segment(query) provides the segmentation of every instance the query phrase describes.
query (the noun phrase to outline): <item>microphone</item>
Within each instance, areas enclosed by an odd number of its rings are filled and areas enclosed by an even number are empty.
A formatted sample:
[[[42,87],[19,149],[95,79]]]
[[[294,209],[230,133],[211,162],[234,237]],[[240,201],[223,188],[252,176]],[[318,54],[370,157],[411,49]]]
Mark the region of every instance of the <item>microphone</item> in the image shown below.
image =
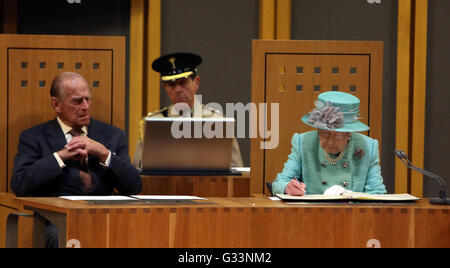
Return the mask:
[[[450,205],[450,198],[446,198],[446,184],[443,178],[437,175],[417,167],[413,165],[407,157],[403,150],[401,151],[395,150],[395,154],[402,162],[405,166],[411,169],[421,173],[436,180],[439,184],[440,185],[439,198],[430,198],[430,203],[435,204]]]

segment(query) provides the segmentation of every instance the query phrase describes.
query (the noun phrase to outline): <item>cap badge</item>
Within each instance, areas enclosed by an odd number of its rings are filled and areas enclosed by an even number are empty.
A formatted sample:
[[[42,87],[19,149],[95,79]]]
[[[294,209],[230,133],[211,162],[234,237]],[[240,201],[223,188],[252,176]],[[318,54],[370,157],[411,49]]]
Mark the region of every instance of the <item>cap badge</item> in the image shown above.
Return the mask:
[[[169,61],[172,65],[172,69],[175,70],[176,69],[175,60],[177,60],[173,57],[169,59]]]

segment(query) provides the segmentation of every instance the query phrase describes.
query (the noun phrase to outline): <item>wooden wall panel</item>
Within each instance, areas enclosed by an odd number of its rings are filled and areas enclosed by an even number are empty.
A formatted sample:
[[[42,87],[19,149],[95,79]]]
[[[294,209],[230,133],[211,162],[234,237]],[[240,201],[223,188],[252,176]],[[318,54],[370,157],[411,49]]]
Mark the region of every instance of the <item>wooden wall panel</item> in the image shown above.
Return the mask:
[[[428,8],[428,0],[415,0],[415,16],[414,39],[414,64],[413,77],[414,81],[413,90],[413,98],[412,129],[411,160],[414,165],[423,168],[424,164],[425,132],[426,103],[427,51]],[[419,197],[423,197],[423,175],[418,172],[411,172],[411,194]]]
[[[411,97],[410,90],[411,85],[410,81],[411,65],[411,22],[411,0],[399,0],[398,23],[397,63],[397,85],[396,108],[396,147],[398,150],[402,150],[408,155],[410,155],[410,110],[410,101]],[[408,168],[403,165],[400,160],[396,158],[395,163],[395,193],[404,193],[408,192]]]
[[[160,74],[152,70],[152,62],[161,55],[161,0],[131,0],[131,7],[130,30],[130,85],[129,98],[130,102],[129,109],[129,154],[131,159],[133,159],[137,142],[139,137],[139,128],[142,117],[149,113],[160,109]]]
[[[361,111],[362,121],[369,124],[371,128],[368,134],[381,143],[382,117],[382,76],[383,42],[339,41],[262,41],[254,40],[253,46],[252,103],[279,103],[280,109],[280,125],[279,146],[273,150],[260,150],[260,144],[265,140],[260,137],[252,140],[251,149],[252,168],[251,179],[251,193],[268,193],[264,183],[272,182],[283,167],[291,148],[290,141],[294,132],[301,132],[311,128],[302,125],[301,118],[304,114],[310,111],[317,95],[324,91],[337,90],[352,93],[361,98]],[[302,74],[297,74],[297,67],[302,67]],[[270,109],[266,117],[271,118]],[[259,116],[265,111],[258,111]],[[281,64],[284,59],[285,65]],[[272,125],[269,120],[268,126]]]
[[[1,108],[0,123],[0,155],[4,156],[0,162],[0,192],[8,191],[13,164],[13,159],[16,153],[18,137],[23,130],[32,126],[54,118],[55,114],[50,107],[50,98],[49,89],[54,76],[63,71],[71,71],[80,73],[87,79],[92,89],[92,116],[122,129],[125,127],[125,38],[121,37],[48,36],[21,35],[0,35],[0,104]]]
[[[294,54],[267,54],[266,59],[266,102],[271,103],[279,103],[279,138],[279,147],[273,150],[267,150],[265,154],[265,182],[272,182],[281,170],[282,166],[274,163],[286,161],[291,151],[291,139],[294,133],[301,133],[315,129],[302,123],[300,117],[312,110],[319,94],[328,91],[339,91],[353,94],[361,100],[360,115],[362,122],[369,124],[369,105],[370,55],[324,55]],[[268,124],[270,129],[276,126],[271,120],[271,107],[268,106]]]
[[[291,38],[291,23],[292,25],[291,18],[292,15],[291,6],[292,5],[291,0],[277,0],[276,7],[276,39],[279,40],[290,40]]]
[[[275,22],[276,24],[276,0],[260,0],[259,3],[260,6],[259,11],[259,38],[262,39],[275,39],[276,29]]]

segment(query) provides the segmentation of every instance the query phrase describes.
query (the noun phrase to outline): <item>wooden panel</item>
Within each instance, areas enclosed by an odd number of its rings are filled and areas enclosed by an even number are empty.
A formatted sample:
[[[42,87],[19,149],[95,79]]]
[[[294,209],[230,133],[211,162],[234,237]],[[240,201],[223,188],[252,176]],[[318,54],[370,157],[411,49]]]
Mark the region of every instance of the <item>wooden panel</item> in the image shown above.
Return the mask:
[[[249,197],[249,186],[250,184],[249,177],[244,175],[235,177],[231,176],[228,177],[218,176],[211,177],[207,176],[193,176],[189,177],[177,176],[142,176],[143,188],[141,194],[146,195],[191,195],[203,197]]]
[[[8,179],[7,172],[8,168],[7,157],[8,139],[7,132],[8,127],[7,118],[8,99],[7,90],[7,70],[6,66],[7,58],[7,53],[3,53],[1,50],[0,57],[0,64],[2,64],[2,67],[0,67],[0,192],[6,192],[8,188]]]
[[[146,90],[146,106],[144,110],[144,113],[152,112],[160,109],[160,76],[158,72],[153,71],[151,64],[157,58],[161,56],[161,0],[150,0],[148,6],[148,19],[147,23],[148,27],[147,46],[146,63],[147,67],[146,68],[147,72],[146,77],[147,77]]]
[[[15,213],[18,211],[17,210],[2,206],[0,206],[0,248],[5,248],[6,246],[6,226],[8,215],[11,213]]]
[[[276,5],[277,5],[276,10],[276,39],[279,40],[290,40],[291,38],[291,13],[292,15],[291,6],[292,5],[291,0],[277,0]]]
[[[449,209],[436,205],[430,205],[426,199],[413,204],[403,205],[391,205],[387,204],[371,205],[360,204],[357,206],[350,204],[329,205],[287,204],[283,202],[274,202],[266,198],[211,198],[191,204],[173,206],[165,205],[89,205],[84,202],[76,202],[51,198],[22,198],[18,200],[26,206],[56,211],[67,215],[67,240],[76,239],[80,241],[81,247],[156,247],[199,248],[229,247],[233,248],[332,247],[367,247],[370,241],[377,240],[381,247],[450,247],[450,236],[448,232],[450,221]]]
[[[6,226],[8,215],[11,213],[23,212],[25,213],[32,214],[32,212],[23,210],[23,206],[17,204],[14,200],[15,196],[12,194],[4,193],[0,193],[0,248],[4,248],[6,245]],[[31,248],[33,245],[33,218],[19,217],[18,228],[18,237],[17,244],[18,248]]]
[[[438,245],[448,248],[450,245],[450,236],[449,238],[450,222],[449,212],[447,208],[437,209],[426,209],[417,208],[415,211],[415,223],[414,236],[416,237],[413,247],[422,248],[426,248],[439,247]],[[436,226],[433,225],[438,222],[439,224]]]
[[[382,143],[382,76],[383,42],[344,41],[275,41],[253,40],[252,103],[268,103],[279,102],[280,109],[289,109],[279,113],[283,116],[293,117],[288,120],[280,120],[280,131],[284,131],[288,127],[286,135],[291,137],[280,139],[279,150],[286,150],[287,153],[282,153],[276,158],[265,159],[271,151],[260,150],[261,143],[265,140],[259,137],[251,140],[251,193],[268,193],[264,183],[273,181],[276,171],[281,171],[290,151],[290,142],[292,134],[296,127],[300,128],[304,127],[300,120],[305,112],[296,110],[299,105],[294,102],[295,98],[286,97],[278,100],[273,98],[270,94],[287,94],[278,91],[283,91],[299,95],[314,90],[314,85],[321,85],[320,90],[329,90],[336,89],[354,93],[361,98],[361,110],[364,122],[368,123],[371,129],[369,135]],[[295,55],[299,54],[312,56],[309,61],[313,69],[318,64],[327,66],[321,69],[321,74],[314,74],[301,81],[300,75],[292,75],[292,69],[300,66],[290,67],[274,66],[271,62],[271,55],[280,55],[278,54]],[[337,79],[344,79],[339,84],[332,74],[325,77],[324,73],[328,74],[333,71],[332,67],[338,67],[340,75],[336,75]],[[289,82],[289,71],[294,78],[290,78],[295,87],[283,85],[281,77],[286,76]],[[319,92],[313,92],[304,103],[309,111],[313,104],[314,94]],[[327,60],[313,55],[337,55],[330,63],[325,64]],[[356,64],[356,74],[348,74],[350,66],[346,64]],[[275,88],[270,88],[269,82],[273,79],[278,79],[279,83],[275,84]],[[296,92],[298,82],[305,82],[302,88],[303,92]],[[356,86],[356,92],[351,91],[349,86]],[[312,73],[307,67],[303,67],[304,72]],[[261,115],[265,111],[257,111]],[[337,62],[341,59],[345,62]],[[355,55],[354,59],[349,57]],[[284,75],[279,74],[284,71]],[[274,74],[277,78],[272,78]]]
[[[93,97],[92,110],[92,116],[122,129],[125,129],[125,38],[121,37],[73,36],[17,35],[0,35],[0,155],[4,156],[0,162],[0,192],[8,191],[8,180],[11,175],[13,160],[17,146],[18,135],[26,128],[43,122],[53,117],[50,104],[49,88],[52,80],[57,73],[64,71],[75,71],[85,76],[92,88]]]
[[[414,66],[413,77],[414,81],[413,90],[413,102],[412,125],[412,137],[411,160],[414,165],[423,168],[424,164],[425,122],[426,100],[426,78],[427,56],[427,42],[428,12],[428,0],[417,0],[415,3],[415,20],[414,43]],[[411,194],[420,197],[423,195],[423,175],[418,172],[411,172]]]
[[[276,5],[276,0],[260,0],[259,4],[260,8],[259,25],[259,33],[260,39],[275,39],[275,30],[276,32],[275,26],[276,20],[275,22],[276,13],[275,15]]]
[[[410,150],[409,146],[410,142],[410,133],[411,129],[410,122],[410,113],[411,109],[410,104],[411,97],[410,93],[411,53],[411,0],[399,0],[398,23],[397,65],[397,85],[396,108],[396,149],[402,150],[408,155],[410,155]],[[396,158],[395,163],[395,193],[404,193],[408,192],[408,176],[409,170],[402,164],[400,160]]]
[[[144,97],[143,93],[144,87],[144,42],[145,38],[144,34],[145,12],[145,4],[144,0],[131,0],[131,7],[130,30],[130,52],[129,103],[129,154],[131,159],[133,159],[135,150],[139,135],[139,123],[144,115],[143,107]]]
[[[369,124],[369,89],[370,55],[323,55],[281,54],[267,54],[266,59],[266,103],[280,103],[279,112],[279,146],[275,149],[265,151],[265,182],[272,182],[280,171],[283,165],[276,165],[272,163],[284,163],[291,151],[291,140],[294,133],[300,133],[316,129],[302,123],[300,118],[314,108],[314,103],[320,93],[333,90],[353,94],[361,100],[360,115],[362,123]],[[273,126],[270,115],[268,125]],[[271,115],[270,106],[267,113]]]

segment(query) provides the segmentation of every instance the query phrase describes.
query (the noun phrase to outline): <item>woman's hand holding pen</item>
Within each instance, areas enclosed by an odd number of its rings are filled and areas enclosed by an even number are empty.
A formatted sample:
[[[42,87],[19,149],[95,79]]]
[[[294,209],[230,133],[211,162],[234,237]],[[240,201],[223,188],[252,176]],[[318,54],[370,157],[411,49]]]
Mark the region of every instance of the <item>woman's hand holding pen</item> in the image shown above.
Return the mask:
[[[300,182],[294,175],[293,178],[288,184],[285,190],[285,193],[289,195],[296,196],[302,196],[306,194],[306,184]]]

